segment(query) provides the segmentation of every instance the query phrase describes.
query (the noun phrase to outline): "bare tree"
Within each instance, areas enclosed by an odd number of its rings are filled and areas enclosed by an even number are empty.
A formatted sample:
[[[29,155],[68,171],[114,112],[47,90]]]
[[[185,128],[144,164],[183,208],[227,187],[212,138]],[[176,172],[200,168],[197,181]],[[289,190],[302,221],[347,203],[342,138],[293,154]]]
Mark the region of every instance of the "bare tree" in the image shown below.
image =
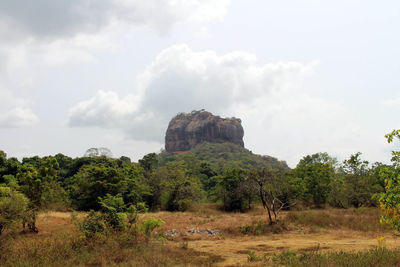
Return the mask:
[[[278,171],[271,168],[259,168],[250,172],[249,177],[254,183],[253,185],[258,192],[259,196],[265,210],[267,210],[270,225],[274,224],[277,220],[278,215],[281,210],[289,207],[289,203],[281,197],[284,192],[285,186],[281,179],[280,179]]]

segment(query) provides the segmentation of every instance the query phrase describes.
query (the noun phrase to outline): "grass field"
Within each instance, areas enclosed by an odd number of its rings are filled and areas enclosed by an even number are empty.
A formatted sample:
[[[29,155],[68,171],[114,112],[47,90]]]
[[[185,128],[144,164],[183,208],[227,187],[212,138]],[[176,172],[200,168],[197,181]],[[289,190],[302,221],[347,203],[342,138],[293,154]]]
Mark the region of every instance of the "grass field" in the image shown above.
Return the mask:
[[[375,208],[367,208],[340,210],[336,209],[327,209],[283,212],[278,224],[270,226],[266,223],[266,216],[260,206],[248,213],[226,213],[219,211],[213,204],[196,207],[192,212],[179,213],[161,212],[141,215],[140,220],[150,217],[161,218],[165,223],[162,227],[156,230],[159,236],[163,234],[169,241],[160,241],[156,238],[149,240],[134,235],[127,231],[100,236],[90,239],[85,239],[79,234],[71,220],[71,212],[48,212],[40,215],[37,224],[40,231],[38,234],[21,234],[16,230],[7,232],[0,238],[1,266],[182,266],[239,266],[243,265],[258,266],[363,266],[400,266],[400,241],[389,228],[379,224],[379,211]],[[213,235],[203,230],[219,230]],[[192,228],[203,231],[194,233],[188,232]],[[80,213],[77,217],[82,217],[86,214]],[[174,234],[169,235],[172,229]]]

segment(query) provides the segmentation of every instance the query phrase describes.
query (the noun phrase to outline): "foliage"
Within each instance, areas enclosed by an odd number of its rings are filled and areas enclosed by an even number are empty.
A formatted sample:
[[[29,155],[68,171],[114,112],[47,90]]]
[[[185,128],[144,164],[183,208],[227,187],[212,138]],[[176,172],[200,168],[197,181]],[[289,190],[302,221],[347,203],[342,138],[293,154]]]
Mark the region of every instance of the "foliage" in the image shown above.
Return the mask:
[[[36,215],[39,210],[48,208],[55,203],[61,203],[61,205],[66,202],[66,194],[64,190],[56,180],[59,167],[56,158],[48,157],[41,158],[37,157],[31,158],[24,158],[23,162],[25,162],[21,167],[17,175],[17,178],[19,185],[18,189],[30,199],[28,207],[29,211],[24,219],[23,226],[26,222],[30,230],[34,232],[38,232],[36,225]]]
[[[126,208],[125,204],[121,195],[113,196],[108,194],[103,198],[99,197],[99,203],[101,206],[101,210],[103,213],[104,219],[107,224],[111,229],[118,230],[122,230],[126,225],[127,216],[124,212]]]
[[[393,155],[392,160],[394,164],[395,170],[391,170],[386,168],[382,170],[381,174],[385,176],[385,192],[379,194],[379,199],[380,207],[384,213],[382,217],[382,223],[387,223],[393,226],[394,230],[400,231],[400,182],[399,165],[400,151],[393,151],[392,154]],[[395,139],[400,139],[400,130],[394,130],[385,136],[389,144]]]
[[[106,226],[104,223],[104,217],[101,213],[91,210],[87,216],[82,220],[84,221],[79,221],[78,220],[77,225],[80,230],[84,235],[86,238],[90,238],[94,236],[96,234],[105,232],[106,228]]]
[[[15,158],[13,158],[7,159],[7,157],[6,153],[0,150],[0,185],[2,184],[8,186],[10,186],[10,182],[14,187],[15,185],[16,180],[15,178],[19,170],[21,165],[19,161]]]
[[[185,168],[182,162],[173,162],[157,169],[150,177],[153,194],[152,204],[155,205],[163,206],[170,211],[184,211],[190,208],[193,202],[199,200],[201,195],[201,187],[199,179],[195,176],[191,175]]]
[[[289,169],[285,161],[279,161],[275,158],[268,156],[263,156],[254,154],[247,149],[235,144],[229,143],[211,143],[205,142],[200,144],[187,153],[176,154],[172,154],[165,151],[159,154],[159,165],[162,166],[168,162],[177,161],[184,161],[187,168],[194,171],[194,173],[198,173],[202,163],[208,163],[211,169],[218,175],[223,175],[228,169],[239,168],[249,170],[256,167],[263,166],[267,166],[283,170],[287,170]]]
[[[157,155],[154,153],[150,153],[146,155],[140,160],[139,161],[140,166],[147,172],[151,172],[156,166],[158,162]]]
[[[349,188],[346,183],[345,176],[343,175],[335,175],[330,182],[330,192],[328,198],[328,202],[332,207],[341,208],[348,208],[349,206],[349,197],[350,197],[347,191],[346,192],[346,188]]]
[[[3,230],[15,223],[21,221],[26,216],[26,212],[28,204],[28,199],[21,193],[12,188],[0,186],[0,235],[2,234]]]
[[[65,203],[66,195],[65,191],[57,181],[57,178],[59,166],[57,160],[51,157],[46,157],[41,159],[35,159],[34,162],[39,167],[36,167],[30,163],[25,163],[21,166],[20,171],[16,176],[20,186],[20,190],[30,199],[30,209],[37,210],[48,208],[50,207],[52,203]]]
[[[369,162],[361,160],[360,156],[361,154],[359,151],[357,154],[351,155],[349,159],[344,161],[341,170],[344,177],[344,186],[343,190],[347,197],[348,205],[350,205],[357,208],[361,206],[376,206],[375,202],[372,198],[373,195],[377,193],[382,192],[383,188],[380,186],[379,181],[376,176],[371,175],[371,172],[369,168]]]
[[[167,186],[170,192],[169,193],[166,205],[167,210],[172,211],[186,211],[192,206],[193,202],[200,199],[200,189],[201,191],[200,181],[196,177],[192,176],[185,170],[177,165],[173,165],[171,166],[167,165],[168,170],[169,174],[167,179],[168,183]]]
[[[148,209],[145,204],[146,203],[141,202],[134,205],[130,205],[127,210],[126,213],[129,226],[130,229],[134,224],[136,228],[136,225],[137,221],[139,212],[140,213],[145,213],[149,210]]]
[[[304,201],[309,202],[318,207],[326,203],[330,190],[330,182],[333,178],[335,174],[335,170],[334,166],[337,161],[326,153],[318,153],[311,155],[305,156],[298,164],[291,174],[291,185],[296,188],[298,198]]]
[[[155,218],[149,217],[142,222],[139,228],[139,230],[145,234],[147,238],[148,237],[151,237],[151,235],[155,229],[161,227],[165,222],[162,220],[158,218]]]
[[[101,206],[101,210],[104,212],[114,211],[117,212],[124,212],[126,209],[126,207],[123,199],[121,195],[122,194],[119,194],[115,196],[113,196],[107,193],[105,197],[99,197],[99,203]]]
[[[131,225],[136,225],[139,213],[143,213],[148,211],[143,202],[136,205],[132,205],[126,209],[125,203],[120,195],[114,196],[108,194],[103,198],[99,198],[99,202],[101,206],[101,212],[96,212],[92,210],[89,213],[83,220],[77,220],[76,223],[81,232],[83,233],[86,238],[91,238],[98,234],[109,232],[121,231],[125,229],[131,229]],[[131,230],[137,231],[136,226]]]
[[[119,167],[116,162],[110,160],[109,162],[96,164],[84,165],[79,169],[78,173],[71,177],[68,182],[72,203],[80,210],[91,210],[89,209],[100,210],[100,205],[97,198],[106,196],[107,194],[114,195],[121,194],[125,203],[136,203],[141,201],[143,196],[147,194],[148,190],[143,181],[144,177],[140,167],[136,164],[131,164],[127,165],[121,164]]]
[[[218,183],[218,187],[219,189],[218,193],[219,197],[223,202],[224,210],[229,211],[236,211],[234,210],[244,211],[250,209],[253,198],[252,188],[250,179],[248,177],[248,171],[243,169],[231,169],[227,170],[225,174],[219,178]]]

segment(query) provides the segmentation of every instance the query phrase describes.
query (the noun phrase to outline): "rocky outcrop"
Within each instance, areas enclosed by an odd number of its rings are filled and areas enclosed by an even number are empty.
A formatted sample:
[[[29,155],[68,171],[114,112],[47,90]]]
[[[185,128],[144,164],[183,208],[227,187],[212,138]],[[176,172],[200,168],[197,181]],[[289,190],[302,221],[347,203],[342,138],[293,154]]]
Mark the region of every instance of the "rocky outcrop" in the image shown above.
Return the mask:
[[[243,128],[241,124],[241,120],[237,118],[222,118],[204,110],[194,111],[190,113],[181,113],[175,116],[169,123],[165,139],[165,149],[169,152],[189,151],[195,146],[204,142],[217,143],[230,142],[244,147],[243,137],[244,133]]]

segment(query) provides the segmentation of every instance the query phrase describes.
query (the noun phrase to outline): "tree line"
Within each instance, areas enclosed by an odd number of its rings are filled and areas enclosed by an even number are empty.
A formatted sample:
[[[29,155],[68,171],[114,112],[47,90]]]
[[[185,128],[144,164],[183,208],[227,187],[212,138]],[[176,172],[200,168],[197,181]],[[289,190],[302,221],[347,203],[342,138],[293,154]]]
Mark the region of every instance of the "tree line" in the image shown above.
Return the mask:
[[[379,163],[371,164],[361,158],[361,153],[357,153],[340,163],[326,153],[319,153],[303,157],[294,169],[290,169],[283,163],[270,158],[261,158],[245,151],[224,152],[224,146],[232,151],[232,144],[217,144],[218,148],[224,156],[213,157],[209,154],[210,144],[207,144],[207,152],[201,151],[196,154],[169,155],[164,152],[159,154],[151,153],[145,156],[136,163],[131,161],[128,157],[114,158],[103,156],[92,156],[73,158],[60,154],[54,156],[22,158],[22,162],[15,158],[8,158],[5,152],[0,151],[0,233],[6,228],[17,221],[21,222],[28,230],[37,232],[36,219],[38,212],[49,209],[91,211],[112,210],[122,214],[132,208],[146,210],[186,211],[198,202],[213,202],[221,204],[221,208],[227,211],[247,211],[256,203],[261,203],[265,209],[270,223],[276,222],[279,211],[295,206],[320,208],[327,206],[342,208],[379,205],[377,194],[385,191],[385,178],[388,172],[399,174],[395,165],[387,165]]]

